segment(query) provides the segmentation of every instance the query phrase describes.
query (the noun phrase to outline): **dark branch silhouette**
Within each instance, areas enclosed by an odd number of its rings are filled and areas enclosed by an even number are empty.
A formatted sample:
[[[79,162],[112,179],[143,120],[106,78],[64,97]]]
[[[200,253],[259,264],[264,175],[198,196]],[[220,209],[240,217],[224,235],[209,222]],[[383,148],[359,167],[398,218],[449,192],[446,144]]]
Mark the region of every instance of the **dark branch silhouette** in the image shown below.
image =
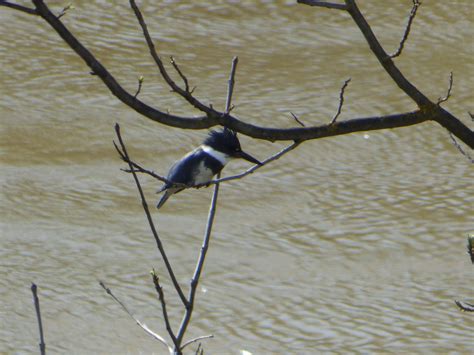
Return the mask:
[[[44,339],[44,335],[42,321],[40,307],[39,299],[37,291],[37,286],[34,282],[33,284],[32,282],[31,289],[33,296],[33,298],[37,320],[39,330],[40,340],[39,346],[41,355],[45,355],[46,353],[46,345]]]
[[[390,55],[386,53],[363,16],[354,0],[345,0],[345,4],[319,1],[298,0],[298,3],[341,10],[348,12],[364,36],[372,51],[384,69],[399,87],[403,91],[417,104],[419,109],[415,111],[388,115],[352,119],[342,122],[329,123],[325,125],[284,129],[271,127],[263,127],[250,124],[231,115],[216,110],[211,106],[206,106],[193,96],[189,87],[183,89],[175,83],[168,74],[155,49],[145,23],[138,8],[133,0],[130,3],[141,26],[152,56],[160,70],[161,75],[177,94],[181,96],[193,106],[206,114],[199,117],[191,117],[175,116],[146,104],[125,90],[110,73],[94,56],[64,25],[58,17],[53,14],[43,0],[32,0],[35,6],[34,10],[0,0],[0,6],[4,6],[28,13],[38,15],[45,20],[82,59],[91,68],[91,72],[98,76],[115,96],[128,106],[149,119],[170,126],[188,129],[204,129],[219,125],[228,127],[239,133],[255,138],[271,141],[284,140],[300,141],[340,135],[363,131],[386,129],[409,126],[429,121],[435,121],[445,128],[474,150],[474,132],[457,118],[428,98],[409,81],[405,77],[395,65]]]
[[[399,44],[398,50],[389,56],[392,58],[398,57],[402,52],[404,48],[405,42],[407,41],[411,28],[411,26],[416,15],[418,9],[421,5],[421,3],[417,0],[413,0],[413,5],[405,30],[404,34]]]

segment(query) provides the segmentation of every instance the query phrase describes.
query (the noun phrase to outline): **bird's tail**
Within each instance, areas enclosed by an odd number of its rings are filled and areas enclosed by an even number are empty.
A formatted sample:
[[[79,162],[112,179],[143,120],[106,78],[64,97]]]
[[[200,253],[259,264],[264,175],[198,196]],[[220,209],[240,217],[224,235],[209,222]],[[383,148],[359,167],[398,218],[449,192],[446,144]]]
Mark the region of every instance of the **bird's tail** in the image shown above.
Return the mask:
[[[160,209],[165,203],[168,199],[173,193],[172,191],[166,190],[160,200],[157,205],[157,209]]]

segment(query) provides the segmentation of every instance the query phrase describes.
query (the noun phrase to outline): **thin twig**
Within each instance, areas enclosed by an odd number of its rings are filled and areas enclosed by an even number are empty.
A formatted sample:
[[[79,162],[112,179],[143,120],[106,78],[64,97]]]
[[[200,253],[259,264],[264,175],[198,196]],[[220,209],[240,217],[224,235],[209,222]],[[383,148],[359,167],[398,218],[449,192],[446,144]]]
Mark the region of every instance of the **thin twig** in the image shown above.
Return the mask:
[[[67,14],[68,10],[72,10],[76,8],[71,4],[67,4],[69,5],[65,6],[57,17],[59,19],[65,15]]]
[[[129,165],[132,174],[136,184],[148,222],[156,242],[158,248],[165,264],[168,272],[175,288],[183,304],[186,306],[188,305],[188,301],[185,296],[178,282],[174,273],[156,229],[153,221],[142,189],[138,178],[134,169],[130,161],[131,161],[127,152],[120,133],[120,127],[118,123],[116,123],[115,128],[116,133],[120,144],[122,153]]]
[[[185,85],[185,91],[191,93],[195,90],[193,89],[191,92],[189,89],[189,85],[187,77],[183,74],[173,56],[170,56],[170,61],[174,68],[177,72],[183,81]]]
[[[37,291],[37,285],[33,282],[31,286],[31,291],[32,291],[35,308],[40,337],[40,341],[39,346],[41,355],[45,355],[46,353],[46,345],[44,339],[44,335],[42,321],[40,309],[40,305],[38,296]]]
[[[35,15],[39,15],[35,9],[30,8],[20,5],[6,1],[0,0],[0,6],[3,6],[11,8],[16,10],[21,11],[28,14]]]
[[[158,67],[161,74],[164,79],[173,91],[177,93],[181,96],[193,106],[199,110],[207,114],[211,114],[215,115],[216,113],[212,108],[205,105],[198,100],[193,96],[189,90],[184,90],[173,81],[169,75],[160,58],[157,53],[156,49],[143,16],[139,8],[136,4],[135,0],[130,0],[130,4],[140,25],[151,55],[155,62]]]
[[[457,141],[454,136],[450,131],[449,133],[450,137],[453,144],[458,150],[461,154],[465,156],[470,162],[474,164],[474,160],[461,146]]]
[[[119,300],[105,284],[101,281],[99,281],[100,286],[119,304],[122,308],[136,323],[139,326],[148,334],[166,346],[171,354],[173,354],[173,350],[171,346],[169,345],[165,339],[151,330],[143,323],[138,320],[126,306],[123,302]]]
[[[134,96],[135,100],[141,91],[142,87],[142,85],[144,80],[144,76],[140,76],[138,80],[138,87],[136,92]]]
[[[234,89],[235,81],[235,77],[238,61],[238,57],[236,56],[232,59],[231,70],[228,82],[228,88],[227,93],[226,104],[224,113],[228,115],[232,108],[232,102],[231,104]]]
[[[407,25],[403,36],[399,44],[397,51],[390,55],[392,59],[399,56],[402,53],[404,46],[405,43],[408,38],[410,31],[412,23],[416,15],[418,9],[421,4],[418,0],[413,0],[413,6],[411,10]]]
[[[467,249],[472,263],[473,265],[474,263],[474,234],[473,234],[468,237]]]
[[[303,127],[305,127],[305,125],[294,113],[290,111],[290,113],[295,121]]]
[[[438,106],[442,103],[447,101],[451,96],[451,93],[453,85],[453,72],[450,72],[449,79],[449,83],[447,92],[445,96],[443,97],[438,98],[437,104]]]
[[[303,4],[311,6],[328,8],[330,9],[347,10],[347,5],[343,4],[328,2],[316,0],[297,0],[297,2]]]
[[[344,93],[346,88],[351,80],[351,78],[348,78],[341,87],[339,95],[339,102],[338,109],[330,124],[334,124],[339,116],[341,112],[344,102]]]
[[[190,288],[188,298],[188,304],[177,334],[177,340],[178,344],[182,343],[185,333],[191,319],[194,306],[194,303],[196,292],[204,264],[205,259],[209,246],[210,240],[217,204],[219,188],[219,183],[215,183],[214,189],[210,206],[203,242],[194,273],[190,283]],[[229,76],[225,110],[226,115],[230,110],[231,104],[235,81],[236,68],[238,63],[238,57],[234,57],[232,61],[231,71]],[[217,179],[220,179],[220,173],[217,174]]]
[[[162,309],[164,319],[167,331],[171,338],[176,349],[180,346],[177,342],[176,337],[173,331],[169,321],[164,294],[162,287],[159,282],[159,278],[156,273],[154,269],[153,269],[152,273],[152,277],[155,288],[158,294]]]
[[[239,174],[227,177],[212,180],[206,184],[207,186],[219,183],[226,182],[233,180],[240,179],[254,172],[258,169],[277,159],[299,146],[303,142],[294,142],[277,153],[264,160],[260,165],[255,165],[248,169],[244,172]],[[196,187],[202,186],[201,184]]]
[[[189,340],[186,342],[181,346],[181,350],[182,350],[187,346],[191,344],[200,340],[212,338],[215,336],[211,334],[210,335],[206,335],[197,337],[193,339]]]
[[[195,296],[206,256],[209,246],[211,233],[216,210],[219,187],[218,183],[215,185],[210,207],[206,227],[204,238],[200,253],[193,276],[190,283],[190,288],[188,298],[189,302],[176,337],[179,345],[182,341],[185,333],[190,321],[194,306]],[[219,179],[220,174],[218,174]]]
[[[474,304],[471,304],[466,302],[455,300],[456,305],[463,311],[468,312],[474,312]]]

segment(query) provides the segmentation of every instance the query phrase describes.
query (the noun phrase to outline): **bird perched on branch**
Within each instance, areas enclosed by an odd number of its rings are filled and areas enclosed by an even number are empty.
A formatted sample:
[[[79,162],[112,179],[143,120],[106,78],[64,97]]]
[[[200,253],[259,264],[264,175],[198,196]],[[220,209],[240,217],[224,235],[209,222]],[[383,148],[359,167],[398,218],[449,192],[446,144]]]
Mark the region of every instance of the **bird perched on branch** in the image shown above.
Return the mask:
[[[164,192],[164,194],[158,203],[157,208],[161,208],[170,196],[183,190],[186,187],[173,185],[178,184],[189,186],[203,185],[209,183],[215,175],[219,173],[230,160],[234,158],[241,158],[253,163],[261,165],[259,161],[250,155],[242,151],[240,143],[236,133],[230,129],[224,128],[223,130],[215,131],[211,131],[208,136],[201,145],[173,164],[169,171],[167,178],[168,182],[157,193]]]

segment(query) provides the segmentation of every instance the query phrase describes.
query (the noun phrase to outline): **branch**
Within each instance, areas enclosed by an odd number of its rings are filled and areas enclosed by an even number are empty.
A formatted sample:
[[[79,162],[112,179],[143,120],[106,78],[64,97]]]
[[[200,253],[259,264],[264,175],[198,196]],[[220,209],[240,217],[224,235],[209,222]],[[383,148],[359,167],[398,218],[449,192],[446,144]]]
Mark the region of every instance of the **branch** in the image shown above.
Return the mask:
[[[209,246],[212,229],[217,205],[217,201],[219,189],[219,183],[215,183],[214,190],[209,211],[204,238],[200,253],[193,276],[190,283],[190,288],[188,298],[189,301],[177,335],[177,343],[181,344],[190,321],[194,306],[195,297],[197,288],[199,282],[205,259]],[[232,61],[231,71],[229,76],[225,110],[226,115],[230,110],[235,81],[235,75],[238,62],[238,58],[234,57]],[[217,178],[220,179],[220,173],[218,173]],[[184,344],[180,349],[184,348],[187,344]]]
[[[171,338],[176,349],[180,346],[178,345],[176,337],[171,327],[168,316],[164,294],[162,287],[159,282],[159,279],[154,269],[153,270],[151,274],[152,274],[153,283],[154,283],[156,291],[157,291],[162,308],[163,315],[167,331]]]
[[[473,164],[474,164],[474,159],[466,152],[464,150],[461,146],[457,141],[452,133],[450,132],[449,134],[452,142],[454,146],[458,149],[459,152],[463,155]]]
[[[172,268],[162,244],[154,224],[142,189],[137,176],[134,170],[122,139],[120,132],[120,128],[119,124],[115,124],[115,130],[124,156],[128,162],[129,166],[137,187],[148,222],[156,242],[158,248],[165,264],[168,272],[175,288],[183,304],[187,306],[188,302],[175,276]]]
[[[186,342],[181,346],[181,350],[182,350],[187,346],[191,344],[200,340],[212,338],[215,336],[211,334],[210,335],[206,335],[197,337],[193,339],[189,340]]]
[[[351,80],[351,78],[348,78],[344,83],[342,87],[341,88],[339,96],[339,104],[338,109],[330,124],[334,124],[336,121],[341,112],[344,101],[344,93],[346,88]]]
[[[171,78],[168,74],[162,62],[157,53],[152,39],[150,35],[146,24],[140,10],[136,4],[134,0],[130,0],[130,4],[141,27],[147,44],[151,55],[159,69],[162,76],[172,90],[180,95],[194,107],[199,110],[208,114],[216,114],[216,111],[209,107],[203,104],[192,95],[187,84],[187,80],[178,68],[177,70],[179,74],[185,83],[186,87],[184,90],[177,85]],[[174,64],[175,69],[178,67]]]
[[[297,2],[303,4],[311,6],[328,8],[330,9],[347,10],[347,5],[322,1],[316,0],[297,0]]]
[[[142,86],[144,79],[143,75],[142,77],[141,75],[138,80],[138,87],[136,92],[134,96],[135,100],[141,91],[142,87]]]
[[[402,53],[404,46],[405,43],[408,38],[410,31],[412,23],[416,15],[418,9],[421,4],[418,0],[413,0],[413,5],[404,34],[397,50],[397,51],[390,55],[391,58],[394,58],[398,56]]]
[[[402,75],[391,59],[380,45],[372,31],[357,7],[354,0],[345,0],[347,9],[361,30],[377,58],[387,72],[402,90],[406,92],[420,107],[420,111],[415,116],[403,114],[353,119],[349,123],[307,127],[283,129],[256,126],[209,108],[205,116],[195,117],[185,117],[168,114],[150,106],[139,100],[122,88],[111,74],[74,36],[49,9],[42,0],[32,0],[36,7],[36,11],[84,61],[118,99],[142,115],[152,120],[169,126],[187,129],[204,129],[219,125],[227,127],[237,132],[250,137],[271,141],[284,140],[301,141],[346,134],[368,130],[376,130],[408,126],[431,120],[435,121],[447,129],[468,146],[474,149],[474,132],[455,117],[444,109],[437,107]]]
[[[471,304],[466,302],[455,300],[456,305],[463,311],[468,312],[474,312],[474,304]]]
[[[28,14],[34,15],[38,15],[37,11],[34,9],[30,8],[20,5],[6,1],[0,0],[0,6],[3,6],[11,8]]]
[[[181,344],[185,333],[190,321],[194,306],[195,297],[197,288],[203,267],[205,259],[209,246],[211,233],[216,210],[219,187],[219,183],[215,184],[215,185],[208,216],[204,238],[200,253],[193,276],[191,280],[188,298],[189,301],[177,335],[178,344]]]
[[[32,291],[35,308],[40,337],[40,344],[39,342],[40,351],[41,355],[45,355],[46,353],[46,345],[44,340],[44,336],[42,323],[39,300],[37,292],[37,285],[33,282],[31,286],[31,291]]]
[[[173,350],[171,346],[167,343],[165,339],[151,330],[143,323],[142,323],[135,317],[133,315],[125,305],[124,303],[119,300],[105,284],[101,281],[99,281],[100,286],[119,304],[122,308],[136,323],[139,326],[148,334],[165,345],[168,349],[170,354],[173,354]]]
[[[290,111],[290,113],[295,121],[302,127],[305,127],[305,125],[294,113]]]
[[[215,179],[206,184],[206,186],[212,185],[224,182],[233,181],[231,180],[241,179],[246,176],[253,173],[258,169],[264,166],[273,161],[278,159],[287,153],[294,149],[298,147],[302,142],[294,142],[294,143],[286,147],[277,153],[264,160],[260,165],[255,165],[248,169],[244,172],[239,174],[227,177]],[[199,185],[195,187],[201,187],[204,185]]]
[[[451,93],[453,85],[453,72],[450,72],[448,89],[446,95],[443,97],[438,98],[437,104],[438,106],[442,103],[447,101],[451,96]]]

